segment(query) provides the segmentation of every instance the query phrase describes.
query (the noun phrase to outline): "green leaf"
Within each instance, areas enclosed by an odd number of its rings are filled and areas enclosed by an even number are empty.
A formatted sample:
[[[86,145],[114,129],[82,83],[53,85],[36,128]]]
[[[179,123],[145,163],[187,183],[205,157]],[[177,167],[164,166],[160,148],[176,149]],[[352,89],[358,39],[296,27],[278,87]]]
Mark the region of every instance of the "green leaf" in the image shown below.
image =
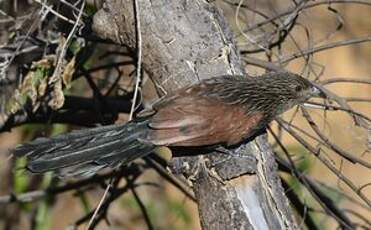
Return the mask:
[[[29,180],[29,178],[24,171],[25,170],[17,170],[24,168],[26,164],[26,159],[24,158],[18,158],[15,163],[16,165],[15,169],[16,168],[17,169],[14,174],[14,191],[17,193],[22,193],[26,191],[28,186]]]

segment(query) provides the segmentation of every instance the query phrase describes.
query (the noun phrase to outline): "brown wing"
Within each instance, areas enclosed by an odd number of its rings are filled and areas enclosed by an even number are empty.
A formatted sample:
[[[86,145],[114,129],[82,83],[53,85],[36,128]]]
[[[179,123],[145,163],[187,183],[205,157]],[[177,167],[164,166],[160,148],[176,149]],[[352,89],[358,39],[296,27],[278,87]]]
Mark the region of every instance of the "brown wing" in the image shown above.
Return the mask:
[[[208,98],[195,92],[195,90],[200,90],[200,88],[188,88],[171,97],[171,100],[167,100],[154,105],[154,110],[158,112],[150,119],[149,125],[151,129],[147,137],[147,141],[157,145],[176,146],[194,146],[211,145],[221,143],[229,145],[236,144],[245,138],[249,136],[258,123],[262,118],[261,114],[247,114],[244,109],[234,105],[229,105],[215,99]]]

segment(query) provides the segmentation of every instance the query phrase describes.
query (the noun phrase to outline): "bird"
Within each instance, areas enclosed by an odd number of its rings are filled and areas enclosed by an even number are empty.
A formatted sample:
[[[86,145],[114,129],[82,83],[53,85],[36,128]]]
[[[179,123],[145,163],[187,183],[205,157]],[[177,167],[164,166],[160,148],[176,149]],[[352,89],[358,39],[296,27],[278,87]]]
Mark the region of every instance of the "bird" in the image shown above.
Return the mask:
[[[21,144],[14,149],[14,156],[27,158],[26,168],[33,173],[44,173],[52,170],[57,176],[64,177],[80,176],[85,177],[93,175],[102,169],[109,167],[114,168],[150,154],[158,147],[166,146],[170,148],[175,147],[194,147],[223,146],[228,147],[237,145],[263,129],[276,117],[293,107],[301,104],[313,97],[323,97],[323,92],[313,83],[297,74],[289,72],[281,72],[279,73],[267,73],[257,77],[228,75],[209,78],[181,88],[169,93],[157,100],[148,108],[140,112],[135,119],[123,124],[115,124],[111,125],[79,130],[49,138],[41,137],[29,143]]]

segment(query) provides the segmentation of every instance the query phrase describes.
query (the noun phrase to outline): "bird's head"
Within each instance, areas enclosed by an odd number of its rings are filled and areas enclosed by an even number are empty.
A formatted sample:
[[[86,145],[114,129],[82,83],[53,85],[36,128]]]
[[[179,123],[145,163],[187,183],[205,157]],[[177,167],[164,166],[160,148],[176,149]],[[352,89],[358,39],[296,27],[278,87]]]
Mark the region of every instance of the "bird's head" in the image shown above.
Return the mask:
[[[268,100],[274,101],[272,108],[275,114],[273,115],[278,115],[288,110],[294,106],[305,102],[309,99],[313,97],[325,97],[324,93],[314,84],[308,80],[296,74],[286,72],[282,72],[284,73],[268,74],[259,77],[262,85],[267,84],[262,87],[262,94],[265,94],[265,98]]]

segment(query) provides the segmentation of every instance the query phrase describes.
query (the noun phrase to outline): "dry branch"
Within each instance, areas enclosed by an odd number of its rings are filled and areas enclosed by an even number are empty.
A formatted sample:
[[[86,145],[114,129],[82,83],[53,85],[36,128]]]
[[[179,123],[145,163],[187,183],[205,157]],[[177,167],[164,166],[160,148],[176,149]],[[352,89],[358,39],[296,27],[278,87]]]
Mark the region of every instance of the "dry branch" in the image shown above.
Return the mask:
[[[140,9],[142,36],[143,58],[142,63],[143,67],[155,83],[160,92],[167,92],[199,80],[216,76],[244,73],[229,29],[220,12],[212,4],[201,1],[188,2],[184,5],[181,1],[165,1],[158,2],[138,1]],[[239,166],[226,174],[224,170],[231,167],[230,162],[225,162],[218,168],[212,168],[212,162],[221,161],[219,157],[210,158],[205,156],[179,158],[182,172],[192,181],[196,198],[198,202],[202,228],[207,229],[246,228],[257,229],[262,226],[284,229],[296,227],[278,178],[273,155],[265,137],[261,136],[247,145],[241,153],[258,160],[245,162],[245,167]],[[135,26],[135,16],[133,12],[133,4],[129,1],[107,1],[104,7],[95,15],[93,27],[96,33],[103,38],[108,38],[118,43],[127,45],[132,48],[136,48]],[[261,210],[257,213],[251,210],[257,208]]]

